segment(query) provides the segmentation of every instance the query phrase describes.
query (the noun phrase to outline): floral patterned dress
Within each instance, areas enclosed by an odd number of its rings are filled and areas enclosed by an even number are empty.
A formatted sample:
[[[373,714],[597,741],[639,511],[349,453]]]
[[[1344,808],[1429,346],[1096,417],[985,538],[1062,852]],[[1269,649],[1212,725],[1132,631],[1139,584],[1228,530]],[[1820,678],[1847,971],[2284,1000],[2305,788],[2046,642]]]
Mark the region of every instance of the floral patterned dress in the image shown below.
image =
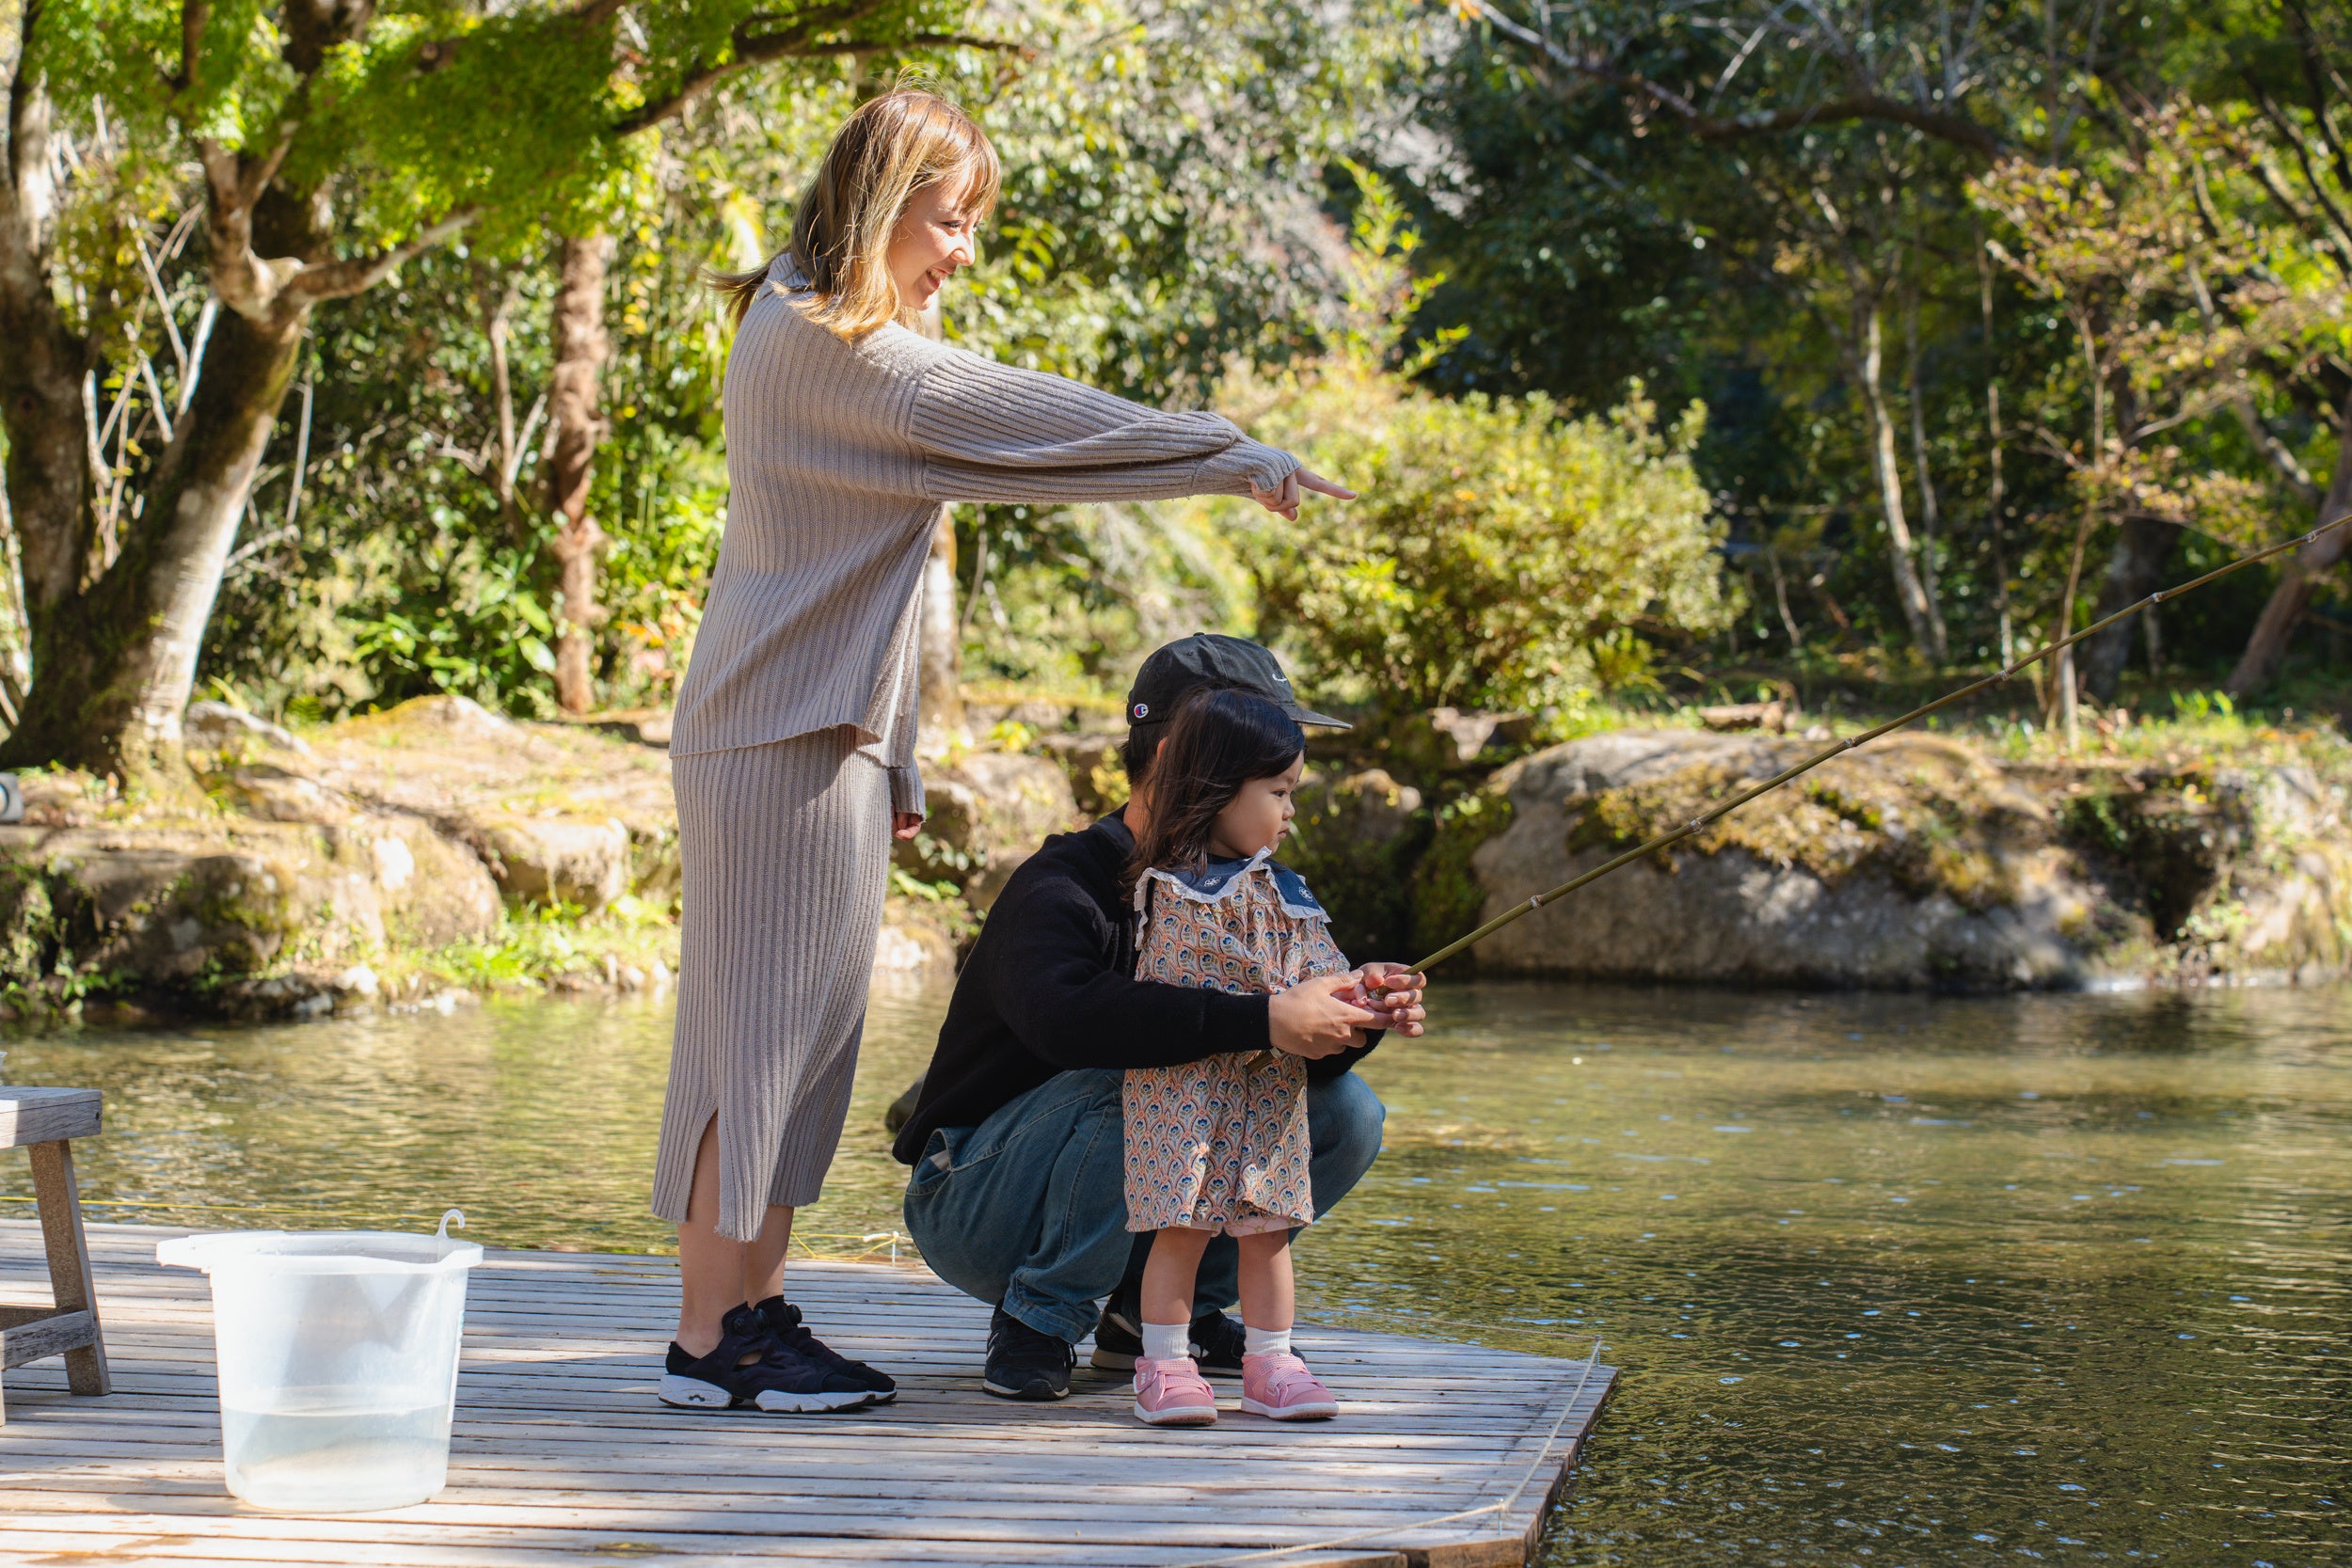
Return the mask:
[[[1303,1060],[1290,1053],[1259,1050],[1223,1053],[1180,1066],[1127,1070],[1123,1086],[1127,1227],[1137,1232],[1180,1226],[1240,1235],[1288,1228],[1313,1220]],[[1329,937],[1327,917],[1297,875],[1262,853],[1246,861],[1213,860],[1200,872],[1151,870],[1137,886],[1137,906],[1143,918],[1137,978],[1243,994],[1272,993],[1314,976],[1346,973],[1349,966]]]

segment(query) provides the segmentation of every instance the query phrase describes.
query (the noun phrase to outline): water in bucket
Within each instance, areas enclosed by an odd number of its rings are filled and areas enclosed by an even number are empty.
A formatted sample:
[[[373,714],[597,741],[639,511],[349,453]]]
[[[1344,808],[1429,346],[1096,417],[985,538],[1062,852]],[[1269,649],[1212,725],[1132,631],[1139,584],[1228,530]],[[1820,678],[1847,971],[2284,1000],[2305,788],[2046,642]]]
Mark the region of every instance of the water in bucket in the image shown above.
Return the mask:
[[[158,1262],[203,1269],[211,1278],[227,1486],[233,1495],[259,1507],[287,1511],[339,1512],[393,1508],[424,1501],[444,1486],[468,1271],[482,1260],[481,1246],[447,1237],[453,1209],[434,1236],[376,1232],[246,1232],[189,1236],[158,1244]]]

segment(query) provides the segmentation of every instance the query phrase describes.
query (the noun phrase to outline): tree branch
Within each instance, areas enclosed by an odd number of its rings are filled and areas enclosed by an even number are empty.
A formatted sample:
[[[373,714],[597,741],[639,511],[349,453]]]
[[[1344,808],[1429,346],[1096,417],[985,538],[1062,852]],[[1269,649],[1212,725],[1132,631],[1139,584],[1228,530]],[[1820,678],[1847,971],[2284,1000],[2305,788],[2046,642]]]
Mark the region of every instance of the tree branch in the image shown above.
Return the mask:
[[[733,30],[731,58],[716,66],[696,60],[677,87],[665,96],[652,100],[613,123],[615,136],[628,136],[680,115],[727,78],[753,66],[779,59],[873,55],[907,49],[961,47],[1018,53],[1025,56],[1033,52],[1017,42],[956,34],[917,33],[885,40],[818,39],[863,21],[882,8],[883,0],[856,0],[801,17],[789,27],[771,33],[750,31],[754,24],[774,19],[761,14],[748,17]]]
[[[2348,191],[2352,191],[2352,156],[2335,132],[2329,115],[2327,78],[2333,73],[2325,71],[2323,50],[2307,8],[2299,0],[2293,0],[2289,7],[2296,22],[2295,29],[2312,110],[2320,131],[2331,151],[2338,179]]]
[[[2312,198],[2328,218],[2341,243],[2346,235],[2352,235],[2352,225],[2333,200],[2311,161],[2304,139],[2249,71],[2245,74],[2260,112],[2283,142],[2293,150]]]
[[[183,93],[195,85],[201,55],[202,36],[209,19],[210,7],[206,0],[183,0],[181,22],[181,60],[178,71],[165,79],[175,94]]]
[[[2245,157],[2248,169],[2290,219],[2336,261],[2339,270],[2347,279],[2352,279],[2352,239],[2325,219],[2325,214],[2308,211],[2289,194],[2265,159],[2249,149]]]
[[[1819,125],[1867,120],[1900,123],[1933,138],[1995,157],[2007,145],[1996,133],[1966,118],[1865,90],[1807,106],[1763,110],[1720,118],[1700,108],[1680,93],[1640,72],[1619,69],[1599,56],[1571,53],[1546,36],[1513,20],[1486,0],[1471,0],[1479,15],[1498,31],[1534,51],[1560,70],[1645,99],[1705,141],[1730,141]]]
[[[294,126],[284,124],[278,146],[261,159],[251,160],[211,138],[198,138],[197,149],[208,187],[206,221],[209,267],[214,292],[225,307],[257,323],[266,320],[275,308],[288,271],[299,262],[266,262],[251,248],[253,207],[291,147]]]
[[[370,256],[303,268],[287,278],[286,292],[300,296],[306,303],[346,297],[372,288],[406,261],[440,244],[469,226],[479,214],[475,209],[464,207],[427,227],[410,240]]]

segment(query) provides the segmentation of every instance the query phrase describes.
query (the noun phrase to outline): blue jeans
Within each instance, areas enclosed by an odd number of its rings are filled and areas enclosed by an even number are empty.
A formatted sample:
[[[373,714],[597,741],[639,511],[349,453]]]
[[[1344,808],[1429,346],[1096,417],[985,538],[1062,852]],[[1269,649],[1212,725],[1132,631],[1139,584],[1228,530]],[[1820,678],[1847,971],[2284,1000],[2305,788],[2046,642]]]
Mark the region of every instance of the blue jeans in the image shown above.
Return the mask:
[[[976,1127],[934,1130],[910,1180],[903,1205],[907,1227],[934,1273],[973,1297],[997,1304],[1028,1326],[1075,1344],[1094,1329],[1100,1301],[1139,1278],[1152,1237],[1126,1231],[1120,1069],[1067,1070],[1006,1104]],[[1312,1201],[1320,1216],[1355,1187],[1379,1151],[1385,1109],[1371,1088],[1351,1071],[1308,1087]],[[1194,1311],[1221,1310],[1238,1303],[1236,1245],[1230,1237],[1212,1241],[1198,1275]]]

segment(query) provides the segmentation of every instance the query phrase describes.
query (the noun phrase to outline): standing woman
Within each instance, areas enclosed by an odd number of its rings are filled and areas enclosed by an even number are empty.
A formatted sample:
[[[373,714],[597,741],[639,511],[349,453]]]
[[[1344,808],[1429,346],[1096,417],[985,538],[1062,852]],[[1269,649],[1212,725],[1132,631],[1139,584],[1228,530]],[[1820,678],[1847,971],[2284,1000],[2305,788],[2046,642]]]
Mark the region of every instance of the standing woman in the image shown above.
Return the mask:
[[[909,325],[974,253],[974,234],[998,195],[999,164],[982,131],[956,106],[928,91],[897,90],[866,103],[843,125],[799,206],[789,245],[763,270],[722,279],[739,325],[723,392],[731,498],[723,546],[674,721],[672,752],[684,874],[683,954],[672,1064],[654,1187],[653,1212],[678,1225],[683,1304],[660,1397],[672,1404],[807,1411],[889,1401],[893,1380],[822,1345],[781,1295],[793,1210],[816,1200],[842,1132],[864,1018],[893,833],[911,838],[924,819],[915,752],[919,582],[942,502],[1083,502],[1243,493],[1295,519],[1301,489],[1349,497],[1213,413],[1161,413],[1052,375],[1009,368],[922,338]]]

